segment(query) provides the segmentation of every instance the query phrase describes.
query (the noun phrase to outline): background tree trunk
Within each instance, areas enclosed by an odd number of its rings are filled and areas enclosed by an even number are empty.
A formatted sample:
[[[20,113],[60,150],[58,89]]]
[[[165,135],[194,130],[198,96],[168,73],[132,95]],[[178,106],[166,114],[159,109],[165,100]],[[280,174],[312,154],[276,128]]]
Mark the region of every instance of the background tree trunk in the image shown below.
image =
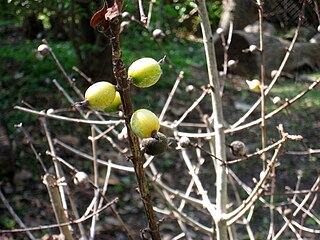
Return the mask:
[[[90,21],[93,14],[90,8],[90,2],[76,2],[75,6],[80,16],[79,22],[78,26],[73,25],[74,30],[70,31],[75,33],[70,37],[75,48],[79,53],[77,54],[78,56],[81,70],[83,71],[92,78],[96,81],[107,80],[105,81],[115,82],[113,74],[112,63],[111,45],[108,38],[94,29],[90,25]],[[101,7],[100,5],[97,9]]]
[[[220,23],[220,27],[226,31],[229,29],[230,23],[231,21],[234,25],[234,29],[242,29],[246,26],[254,22],[258,19],[258,13],[257,8],[253,2],[254,1],[240,0],[223,0],[223,10],[221,16]]]

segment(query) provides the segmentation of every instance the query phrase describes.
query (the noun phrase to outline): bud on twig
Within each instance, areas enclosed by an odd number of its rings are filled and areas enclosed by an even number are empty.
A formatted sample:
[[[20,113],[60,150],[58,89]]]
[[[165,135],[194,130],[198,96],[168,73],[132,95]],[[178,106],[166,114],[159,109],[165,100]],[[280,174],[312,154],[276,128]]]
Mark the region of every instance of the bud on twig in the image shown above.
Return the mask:
[[[189,138],[184,136],[182,137],[181,137],[179,141],[179,145],[183,148],[185,148],[189,146],[190,146],[191,143]]]
[[[188,85],[187,87],[186,85],[185,91],[190,94],[194,93],[195,88],[194,87],[193,85]]]
[[[216,33],[220,35],[221,34],[224,32],[223,28],[218,28],[216,31]]]
[[[49,52],[50,50],[48,46],[49,45],[43,44],[42,44],[38,46],[37,50],[42,56],[46,56]]]
[[[155,29],[152,33],[153,38],[156,39],[162,39],[166,36],[165,35],[161,29]]]
[[[279,70],[272,70],[270,76],[271,74],[271,78],[274,78],[276,75],[278,71]]]
[[[131,16],[129,12],[124,12],[121,14],[122,18],[130,18],[130,16]]]
[[[235,140],[237,141],[233,141],[230,145],[227,146],[229,146],[232,153],[235,157],[243,157],[247,155],[247,149],[244,143],[241,141]]]
[[[249,51],[253,53],[259,50],[257,46],[255,45],[250,45],[249,47]]]
[[[82,187],[86,186],[89,182],[89,180],[88,175],[84,172],[80,171],[78,172],[74,175],[74,179],[73,180],[75,185],[81,186]]]

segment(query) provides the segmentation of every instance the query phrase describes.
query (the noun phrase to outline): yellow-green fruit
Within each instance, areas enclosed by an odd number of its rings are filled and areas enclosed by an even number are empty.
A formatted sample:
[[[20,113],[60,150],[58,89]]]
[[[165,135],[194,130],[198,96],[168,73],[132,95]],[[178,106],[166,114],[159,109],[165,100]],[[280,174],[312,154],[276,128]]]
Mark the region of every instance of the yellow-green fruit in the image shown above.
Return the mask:
[[[132,78],[133,80],[133,84],[138,87],[143,88],[149,87],[153,85],[160,79],[162,72],[160,65],[157,61],[152,58],[141,58],[131,64],[128,70],[128,76]]]
[[[159,120],[157,116],[152,112],[146,109],[140,109],[136,111],[135,111],[132,116],[131,118],[130,125],[133,132],[141,138],[149,138],[153,136],[153,134],[157,133],[160,128]]]
[[[254,92],[258,92],[259,94],[260,90],[260,81],[256,79],[252,80],[246,80],[247,85],[248,84],[250,91]]]
[[[116,91],[116,94],[114,99],[112,103],[110,104],[112,105],[110,105],[104,109],[104,112],[109,112],[107,113],[115,112],[119,111],[119,107],[122,103],[120,95],[118,91]]]
[[[85,93],[85,98],[88,102],[90,107],[91,107],[97,110],[103,110],[110,105],[111,105],[114,100],[116,93],[115,86],[108,82],[103,81],[95,83],[88,88]]]

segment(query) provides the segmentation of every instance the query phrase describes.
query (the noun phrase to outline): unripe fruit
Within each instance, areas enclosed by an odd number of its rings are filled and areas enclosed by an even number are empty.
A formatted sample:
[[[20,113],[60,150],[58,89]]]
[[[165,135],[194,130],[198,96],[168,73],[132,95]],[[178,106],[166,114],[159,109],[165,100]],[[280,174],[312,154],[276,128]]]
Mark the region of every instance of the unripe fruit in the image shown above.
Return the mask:
[[[159,132],[152,138],[147,138],[143,139],[141,144],[142,146],[142,150],[149,155],[155,156],[163,153],[166,151],[168,143],[167,138],[165,135]]]
[[[115,98],[116,93],[115,86],[108,82],[103,81],[95,83],[88,88],[85,93],[85,97],[86,101],[88,101],[89,106],[97,110],[103,110],[107,107],[111,105]]]
[[[138,87],[143,88],[149,87],[153,85],[159,80],[162,73],[162,71],[160,65],[157,61],[152,58],[141,58],[131,64],[128,70],[128,76],[132,78],[133,80],[133,84]]]
[[[251,81],[250,80],[246,80],[247,85],[248,84],[250,91],[255,92],[260,92],[260,81],[256,79],[255,79]]]
[[[104,112],[111,113],[111,112],[115,112],[119,111],[119,108],[122,103],[120,95],[118,91],[116,91],[115,97],[112,103],[110,104],[112,105],[110,105],[104,109]]]
[[[152,112],[146,109],[139,109],[133,113],[130,123],[131,128],[134,133],[141,138],[149,138],[156,134],[160,128],[159,120],[157,116]]]

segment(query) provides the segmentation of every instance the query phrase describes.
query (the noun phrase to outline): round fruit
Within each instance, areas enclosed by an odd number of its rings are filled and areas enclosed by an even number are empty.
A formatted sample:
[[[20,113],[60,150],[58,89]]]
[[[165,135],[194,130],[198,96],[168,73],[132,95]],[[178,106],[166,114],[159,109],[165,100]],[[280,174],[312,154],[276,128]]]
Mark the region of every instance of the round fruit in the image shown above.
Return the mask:
[[[157,116],[152,112],[146,109],[140,109],[136,111],[135,111],[132,116],[131,118],[130,125],[133,132],[137,135],[142,138],[149,138],[156,134],[160,128],[159,120]]]
[[[155,156],[163,153],[166,151],[168,143],[167,137],[163,134],[159,132],[152,138],[147,138],[143,139],[141,144],[143,151],[149,155]]]
[[[95,83],[88,88],[85,93],[85,97],[86,101],[88,101],[90,107],[91,107],[97,110],[103,110],[110,105],[111,105],[114,100],[116,93],[115,86],[108,82],[102,81],[100,82]]]
[[[255,92],[260,92],[260,81],[256,79],[252,79],[254,80],[249,81],[251,80],[246,80],[247,85],[248,84],[250,91]]]
[[[149,87],[153,85],[159,80],[162,73],[162,71],[159,63],[155,60],[151,58],[142,58],[132,63],[128,70],[128,76],[132,78],[133,80],[133,84],[138,87],[143,88]]]
[[[112,105],[110,105],[104,109],[104,112],[110,113],[112,112],[116,112],[118,111],[120,106],[122,103],[120,95],[118,91],[116,91],[116,94],[114,99],[112,103],[110,104]]]

